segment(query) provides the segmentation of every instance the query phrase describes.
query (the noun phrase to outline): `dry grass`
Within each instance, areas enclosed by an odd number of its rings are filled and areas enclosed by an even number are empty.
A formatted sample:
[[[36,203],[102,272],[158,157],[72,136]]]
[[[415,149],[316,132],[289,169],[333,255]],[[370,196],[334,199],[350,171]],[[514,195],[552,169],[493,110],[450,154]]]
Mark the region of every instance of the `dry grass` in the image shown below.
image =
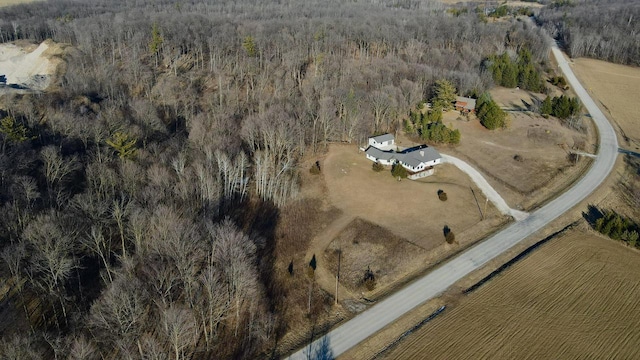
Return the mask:
[[[640,92],[640,68],[615,64],[598,60],[581,58],[574,60],[572,68],[586,89],[595,99],[599,100],[599,104],[609,119],[613,121],[621,138],[621,144],[631,150],[636,151],[640,150],[640,122],[634,105]]]
[[[593,136],[589,131],[585,133],[566,127],[554,118],[546,119],[531,112],[519,111],[510,112],[511,124],[507,129],[490,131],[486,129],[471,115],[470,121],[463,120],[457,112],[451,111],[445,114],[444,123],[459,129],[462,134],[461,144],[449,152],[460,157],[480,170],[512,208],[529,209],[545,200],[556,191],[580,175],[589,161],[582,159],[576,167],[569,155],[572,149],[588,152],[593,152]],[[503,107],[516,110],[524,110],[534,102],[534,96],[541,99],[542,95],[514,89],[497,88],[491,91],[493,97]]]
[[[640,279],[634,271],[640,260],[640,254],[610,240],[588,233],[574,231],[564,236],[553,240],[482,287],[462,300],[455,306],[411,336],[385,356],[389,359],[411,359],[427,357],[432,359],[573,358],[637,358],[637,346],[640,342],[640,314],[636,311],[640,305]]]
[[[326,250],[325,257],[328,267],[333,275],[335,274],[338,266],[338,252],[341,252],[340,267],[341,283],[354,293],[366,292],[367,290],[363,283],[365,271],[369,268],[375,274],[376,286],[386,286],[398,280],[398,276],[414,269],[424,258],[427,252],[423,249],[402,239],[384,228],[360,219],[356,219],[344,230],[339,234]]]
[[[479,190],[474,187],[466,175],[453,166],[441,165],[436,168],[436,174],[423,181],[402,180],[398,181],[391,176],[389,170],[377,173],[371,169],[372,163],[354,146],[332,145],[326,158],[322,163],[330,203],[344,212],[381,226],[395,234],[427,250],[433,249],[444,242],[443,228],[446,224],[457,234],[473,227],[482,220],[476,200],[484,201]],[[448,193],[449,200],[444,202],[438,199],[437,192],[441,189]],[[493,207],[488,208],[488,217],[494,218],[499,216]]]

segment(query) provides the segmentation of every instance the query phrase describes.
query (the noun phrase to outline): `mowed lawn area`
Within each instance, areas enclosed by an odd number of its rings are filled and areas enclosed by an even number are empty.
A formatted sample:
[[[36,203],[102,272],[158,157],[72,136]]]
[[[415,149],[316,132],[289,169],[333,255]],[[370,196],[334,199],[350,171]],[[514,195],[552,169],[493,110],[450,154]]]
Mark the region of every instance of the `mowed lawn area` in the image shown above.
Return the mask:
[[[451,165],[446,164],[437,166],[435,174],[422,181],[413,181],[406,179],[399,181],[390,174],[390,169],[377,173],[372,170],[372,162],[366,159],[364,154],[355,145],[331,145],[329,152],[322,164],[329,200],[332,205],[347,213],[379,225],[425,249],[429,250],[444,243],[443,227],[448,226],[455,234],[469,229],[481,221],[481,209],[476,200],[484,207],[484,197],[465,174]],[[487,210],[488,218],[500,216],[490,204]],[[439,189],[445,191],[448,196],[448,201],[439,201],[438,196]]]
[[[387,353],[384,359],[603,359],[607,358],[626,359],[638,358],[638,346],[640,342],[640,279],[636,270],[640,264],[640,253],[611,240],[600,237],[590,232],[574,230],[567,235],[554,239],[469,295],[465,296],[456,304]]]

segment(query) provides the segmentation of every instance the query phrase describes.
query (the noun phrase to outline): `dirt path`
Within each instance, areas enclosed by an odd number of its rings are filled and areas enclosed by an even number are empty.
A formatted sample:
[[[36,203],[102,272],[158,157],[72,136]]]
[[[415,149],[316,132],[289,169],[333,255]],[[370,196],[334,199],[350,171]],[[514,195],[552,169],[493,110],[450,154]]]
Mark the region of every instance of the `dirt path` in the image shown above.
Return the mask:
[[[346,227],[355,219],[355,216],[348,214],[344,214],[331,223],[318,235],[312,239],[305,258],[310,261],[315,253],[317,261],[317,265],[315,273],[315,278],[316,282],[322,289],[335,296],[335,274],[332,274],[326,266],[326,262],[323,255],[326,249],[329,245],[338,235]],[[358,299],[359,297],[350,292],[349,290],[340,284],[338,291],[338,297],[340,301],[346,298]]]

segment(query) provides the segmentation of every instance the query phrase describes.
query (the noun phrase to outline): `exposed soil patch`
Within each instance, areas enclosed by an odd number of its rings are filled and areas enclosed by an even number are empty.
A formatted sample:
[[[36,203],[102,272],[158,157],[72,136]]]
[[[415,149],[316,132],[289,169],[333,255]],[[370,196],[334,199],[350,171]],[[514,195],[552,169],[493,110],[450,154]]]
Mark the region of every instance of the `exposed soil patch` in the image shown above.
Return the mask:
[[[58,67],[62,62],[60,56],[63,52],[63,47],[49,40],[37,45],[22,42],[0,44],[0,75],[6,76],[6,84],[0,88],[3,92],[11,90],[43,90],[47,88],[56,72]]]
[[[0,0],[0,7],[10,6],[15,5],[21,4],[30,3],[38,1],[45,1],[43,0]]]

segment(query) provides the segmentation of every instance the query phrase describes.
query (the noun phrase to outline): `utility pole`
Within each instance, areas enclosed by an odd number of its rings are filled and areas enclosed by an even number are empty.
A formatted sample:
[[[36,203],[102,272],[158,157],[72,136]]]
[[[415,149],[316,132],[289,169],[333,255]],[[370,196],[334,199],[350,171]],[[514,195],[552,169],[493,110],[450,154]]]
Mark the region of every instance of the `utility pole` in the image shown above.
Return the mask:
[[[336,276],[335,296],[335,303],[337,306],[338,302],[338,298],[339,280],[340,273],[341,257],[341,247],[338,251],[338,266]]]
[[[486,210],[488,203],[489,200],[487,196],[486,199],[484,209],[482,213],[482,220],[484,220],[486,216],[485,217],[486,211]]]

